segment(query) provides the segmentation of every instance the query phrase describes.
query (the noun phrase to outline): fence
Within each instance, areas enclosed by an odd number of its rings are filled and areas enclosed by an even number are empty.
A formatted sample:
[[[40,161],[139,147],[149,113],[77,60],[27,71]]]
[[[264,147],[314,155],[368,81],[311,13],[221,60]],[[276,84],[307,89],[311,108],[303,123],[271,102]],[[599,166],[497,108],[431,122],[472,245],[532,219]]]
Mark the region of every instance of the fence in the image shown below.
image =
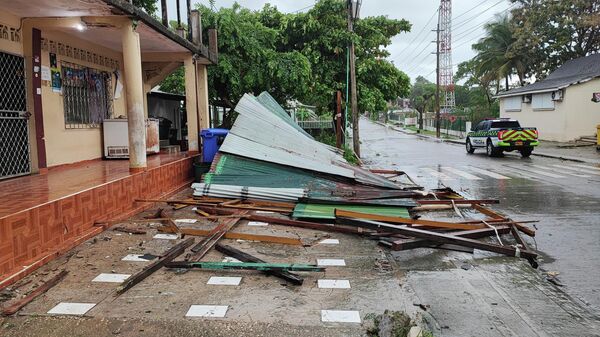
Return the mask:
[[[444,114],[440,120],[440,126],[441,134],[444,134],[461,138],[465,138],[471,127],[471,122],[467,120],[467,117],[463,116],[454,116],[456,115],[444,116]],[[424,118],[423,122],[423,129],[430,131],[436,131],[436,123],[435,118]]]

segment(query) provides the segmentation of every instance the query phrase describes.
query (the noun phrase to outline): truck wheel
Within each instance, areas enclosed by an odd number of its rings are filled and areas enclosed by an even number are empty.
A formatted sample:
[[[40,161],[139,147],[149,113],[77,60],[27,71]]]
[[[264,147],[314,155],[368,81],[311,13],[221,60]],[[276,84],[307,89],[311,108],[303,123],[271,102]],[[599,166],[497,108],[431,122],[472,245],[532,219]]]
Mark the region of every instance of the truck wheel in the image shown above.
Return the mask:
[[[531,153],[532,153],[533,149],[532,147],[527,147],[529,148],[524,148],[520,150],[521,155],[523,158],[527,158],[530,157]]]
[[[488,139],[486,147],[486,151],[488,156],[491,157],[496,157],[500,155],[501,154],[501,150],[499,150],[493,145],[492,141]]]
[[[466,141],[466,150],[468,154],[473,154],[475,152],[475,148],[473,147],[471,143],[470,138],[467,138]]]

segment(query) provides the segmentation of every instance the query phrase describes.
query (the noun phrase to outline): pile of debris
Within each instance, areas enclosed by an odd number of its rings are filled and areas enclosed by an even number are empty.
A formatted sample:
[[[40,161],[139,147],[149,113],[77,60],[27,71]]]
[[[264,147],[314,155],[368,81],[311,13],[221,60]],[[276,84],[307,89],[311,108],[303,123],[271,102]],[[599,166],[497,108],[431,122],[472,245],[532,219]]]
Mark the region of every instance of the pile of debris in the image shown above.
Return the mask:
[[[392,250],[406,250],[420,248],[435,248],[471,252],[475,249],[526,259],[535,268],[537,255],[521,237],[521,233],[534,237],[535,231],[525,225],[526,221],[514,221],[483,206],[498,203],[498,200],[468,200],[450,189],[425,190],[416,184],[403,172],[388,170],[367,170],[348,164],[338,149],[316,141],[296,124],[268,93],[256,97],[246,94],[235,107],[239,115],[216,156],[208,173],[203,176],[202,182],[192,184],[193,193],[185,200],[136,200],[140,202],[167,203],[177,210],[192,206],[197,217],[193,219],[177,219],[162,211],[147,219],[129,221],[133,225],[160,221],[159,231],[168,234],[178,234],[182,239],[153,262],[124,281],[115,292],[120,295],[162,267],[179,270],[192,268],[218,270],[236,269],[253,270],[278,277],[292,284],[301,285],[304,279],[297,272],[323,272],[326,266],[317,264],[271,263],[219,242],[222,239],[235,239],[296,246],[310,245],[308,240],[289,237],[238,232],[234,229],[240,221],[245,220],[255,224],[267,224],[305,228],[326,232],[344,233],[364,237]],[[444,221],[425,219],[423,215],[438,211],[456,213],[459,221]],[[201,260],[213,248],[227,256],[234,258],[233,262],[206,262]],[[129,231],[133,234],[145,233],[144,229],[123,227],[124,221],[116,230]],[[506,234],[512,234],[513,240],[501,237]],[[490,237],[487,241],[476,240]]]
[[[195,206],[195,211],[201,219],[219,222],[212,230],[176,226],[174,219],[167,219],[169,224],[158,229],[164,232],[203,237],[182,260],[174,262],[169,258],[163,265],[170,268],[253,269],[277,275],[295,284],[301,284],[303,279],[292,271],[320,271],[324,268],[315,265],[271,264],[230,247],[217,243],[222,238],[240,239],[291,245],[304,245],[303,241],[298,239],[235,232],[234,228],[240,220],[286,226],[290,226],[357,235],[378,241],[380,245],[393,250],[405,250],[419,248],[437,248],[471,252],[475,249],[527,259],[533,267],[537,267],[536,254],[521,237],[521,233],[534,237],[535,231],[520,222],[516,222],[482,206],[499,202],[495,200],[468,200],[449,189],[425,191],[402,172],[386,170],[365,170],[347,163],[338,150],[315,140],[295,123],[267,92],[256,97],[246,94],[235,107],[239,115],[219,151],[209,172],[203,176],[203,182],[192,184],[193,194],[188,200],[138,200],[148,202],[165,202],[176,207]],[[422,213],[447,210],[455,212],[460,216],[460,221],[441,221],[422,219]],[[218,263],[200,262],[204,255],[213,248],[242,262]],[[515,244],[506,244],[500,237],[505,234],[512,234]],[[135,275],[122,286],[122,292],[135,281]],[[182,242],[178,255],[191,243]],[[492,241],[475,240],[494,236]],[[471,214],[472,219],[465,219],[465,213]],[[476,212],[465,212],[465,207]]]

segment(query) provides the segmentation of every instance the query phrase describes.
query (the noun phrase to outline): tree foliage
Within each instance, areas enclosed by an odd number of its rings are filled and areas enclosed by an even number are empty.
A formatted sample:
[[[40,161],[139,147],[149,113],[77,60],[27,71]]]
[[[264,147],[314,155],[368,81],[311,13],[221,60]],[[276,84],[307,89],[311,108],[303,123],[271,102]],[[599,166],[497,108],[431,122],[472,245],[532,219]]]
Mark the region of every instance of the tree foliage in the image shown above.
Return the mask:
[[[319,0],[309,11],[302,13],[282,13],[275,7],[268,4],[258,11],[249,10],[236,3],[230,8],[224,8],[214,11],[199,4],[204,27],[217,27],[218,33],[219,63],[209,67],[209,92],[211,103],[218,102],[232,108],[244,93],[257,93],[267,90],[280,102],[296,99],[306,104],[315,105],[320,112],[328,111],[334,92],[340,89],[345,96],[346,86],[347,47],[350,41],[355,42],[359,111],[385,110],[387,100],[408,94],[410,86],[409,78],[384,58],[390,54],[385,49],[391,42],[391,38],[399,33],[410,30],[410,24],[405,20],[396,20],[381,16],[364,18],[356,22],[354,34],[347,31],[346,0]],[[183,76],[174,73],[160,88],[166,91],[177,90],[176,80],[183,81]]]
[[[528,75],[533,75],[538,78],[542,78],[560,66],[566,61],[600,51],[600,0],[510,0],[518,5],[516,9],[512,10],[512,17],[511,21],[514,26],[514,35],[516,40],[509,52],[516,54],[522,53],[534,56],[530,61],[531,69]]]

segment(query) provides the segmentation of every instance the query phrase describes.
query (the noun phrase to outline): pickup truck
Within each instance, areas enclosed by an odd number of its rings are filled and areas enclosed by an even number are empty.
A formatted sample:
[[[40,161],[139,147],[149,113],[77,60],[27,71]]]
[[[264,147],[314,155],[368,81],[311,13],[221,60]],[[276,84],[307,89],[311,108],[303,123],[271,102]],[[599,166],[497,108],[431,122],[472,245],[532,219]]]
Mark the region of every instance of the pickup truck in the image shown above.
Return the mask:
[[[492,119],[482,121],[467,134],[466,143],[466,151],[470,154],[474,153],[476,148],[485,148],[488,156],[492,157],[501,156],[503,152],[519,151],[523,157],[529,157],[535,146],[539,145],[537,129],[532,127],[521,127],[517,120],[500,118],[502,119]]]

